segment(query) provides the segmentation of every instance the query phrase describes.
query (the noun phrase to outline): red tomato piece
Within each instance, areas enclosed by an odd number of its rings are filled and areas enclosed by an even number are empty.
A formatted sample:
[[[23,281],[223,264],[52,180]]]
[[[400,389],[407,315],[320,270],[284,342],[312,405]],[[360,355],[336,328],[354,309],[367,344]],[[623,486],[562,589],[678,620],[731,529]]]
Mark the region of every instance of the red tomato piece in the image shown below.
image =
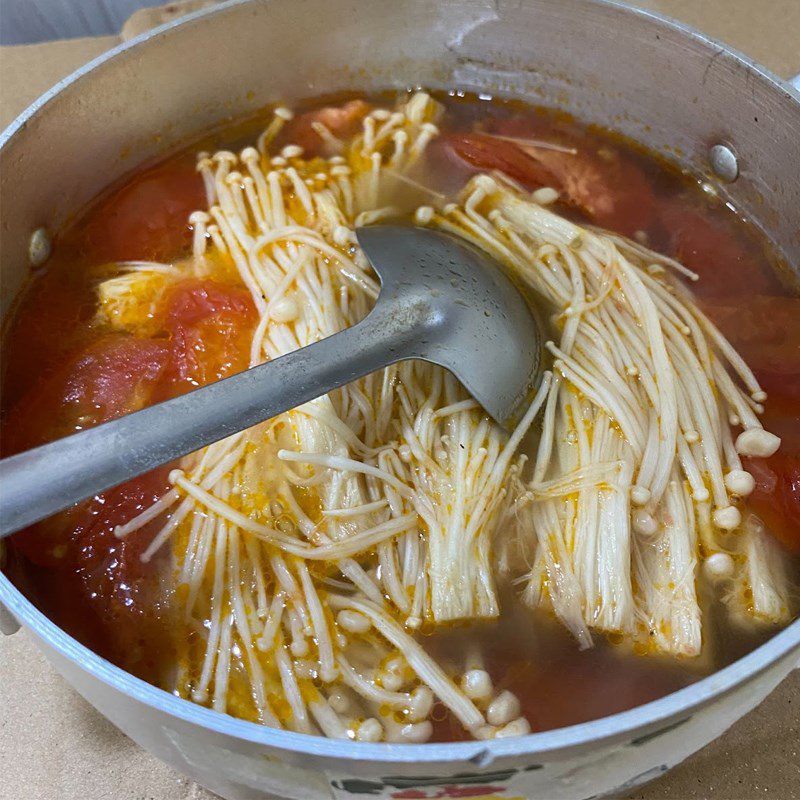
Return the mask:
[[[89,251],[95,259],[112,261],[129,260],[170,260],[186,251],[191,243],[191,231],[187,220],[192,211],[205,206],[204,186],[192,160],[176,159],[143,172],[102,202],[99,208],[93,213],[86,231],[86,240]]]
[[[497,170],[530,189],[547,186],[561,190],[562,186],[556,175],[513,142],[478,133],[462,133],[449,135],[443,139],[445,146],[449,146],[458,156],[479,171],[488,171]]]
[[[78,507],[68,520],[62,519],[62,537],[69,531],[69,574],[75,588],[71,604],[92,619],[100,637],[97,643],[101,653],[114,654],[126,668],[151,679],[157,676],[163,648],[169,646],[166,623],[169,611],[159,580],[164,558],[169,552],[169,545],[146,564],[140,557],[164,522],[157,519],[120,540],[114,535],[114,527],[131,519],[158,499],[168,490],[168,467],[164,467],[107,491]]]
[[[770,532],[792,551],[800,553],[800,455],[785,453],[780,450],[768,459],[743,459],[744,467],[753,474],[757,486],[748,499],[748,506],[763,520]]]
[[[746,298],[720,298],[704,304],[704,310],[731,342],[751,368],[769,397],[767,410],[793,406],[800,409],[800,298],[757,294]]]
[[[769,395],[764,412],[760,419],[765,428],[781,438],[781,451],[800,455],[800,405],[796,395],[787,397],[778,393],[777,388],[774,393]]]
[[[3,453],[8,455],[72,433],[144,407],[151,402],[168,361],[168,348],[165,342],[115,334],[100,338],[69,360],[67,364],[45,381],[34,385],[7,413],[3,427]]]
[[[608,149],[603,151],[604,155],[584,150],[580,143],[576,143],[577,154],[541,149],[534,151],[540,161],[558,176],[568,202],[579,209],[597,224],[629,236],[640,230],[647,230],[652,221],[654,210],[654,196],[645,175],[637,166],[615,150]]]
[[[107,604],[132,605],[140,581],[153,571],[152,562],[144,563],[140,557],[163,522],[157,521],[131,533],[121,540],[114,535],[115,527],[135,517],[165,494],[170,488],[167,478],[169,467],[163,467],[107,491],[89,501],[73,519],[77,566],[89,596]]]
[[[183,282],[173,289],[166,301],[166,325],[171,337],[170,377],[172,388],[178,392],[187,391],[244,370],[248,367],[251,338],[257,317],[250,295],[246,290],[208,280],[191,280]]]
[[[280,143],[297,144],[303,148],[305,158],[326,154],[323,140],[314,129],[313,123],[318,122],[326,126],[335,137],[346,140],[358,133],[363,119],[371,111],[371,105],[363,100],[357,99],[346,102],[339,106],[328,106],[298,115],[286,125],[280,136]]]
[[[114,335],[103,338],[92,346],[74,364],[66,380],[61,400],[63,404],[77,415],[76,429],[88,427],[145,407],[149,404],[167,361],[167,348],[163,342],[121,335]]]
[[[11,443],[3,442],[10,452],[25,449],[103,422],[144,407],[151,402],[168,361],[168,349],[166,343],[122,335],[113,335],[101,339],[90,346],[33,396],[23,399],[9,414],[4,430],[11,438]],[[45,566],[54,566],[75,560],[66,531],[73,531],[76,535],[86,525],[83,514],[88,505],[84,503],[15,535],[15,545],[35,563]],[[109,492],[91,502],[103,506]]]
[[[703,309],[729,339],[750,366],[768,396],[762,421],[765,427],[782,438],[781,449],[768,459],[751,458],[743,459],[746,468],[754,475],[757,487],[748,500],[748,506],[763,519],[770,531],[789,549],[800,551],[800,298],[769,295],[753,295],[745,301],[722,298],[706,304]]]
[[[478,169],[499,169],[528,188],[551,186],[562,192],[562,201],[576,208],[597,224],[631,236],[636,230],[646,230],[653,220],[655,199],[647,178],[637,165],[612,147],[598,149],[586,134],[556,125],[546,125],[542,119],[523,117],[493,123],[492,135],[464,134],[450,138],[457,153]],[[537,139],[575,152],[534,146],[526,143]]]
[[[691,286],[698,296],[708,298],[727,297],[736,287],[750,294],[773,294],[780,288],[774,274],[763,267],[760,259],[742,244],[734,227],[689,206],[686,200],[665,200],[658,209],[660,221],[668,233],[670,248],[676,258],[700,276],[700,280]]]

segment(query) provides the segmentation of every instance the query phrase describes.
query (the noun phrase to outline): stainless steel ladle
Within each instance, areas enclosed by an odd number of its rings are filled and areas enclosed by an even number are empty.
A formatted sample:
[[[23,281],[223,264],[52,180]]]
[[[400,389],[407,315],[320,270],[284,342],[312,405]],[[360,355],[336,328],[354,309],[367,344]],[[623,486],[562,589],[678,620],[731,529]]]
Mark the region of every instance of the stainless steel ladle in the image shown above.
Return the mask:
[[[421,359],[449,369],[495,421],[508,428],[530,399],[540,369],[541,339],[538,324],[523,296],[500,267],[484,254],[449,234],[408,226],[377,226],[358,229],[358,241],[381,279],[381,291],[373,310],[357,325],[291,353],[189,393],[0,461],[0,537],[10,534],[90,496],[302,404],[365,375],[402,360]]]

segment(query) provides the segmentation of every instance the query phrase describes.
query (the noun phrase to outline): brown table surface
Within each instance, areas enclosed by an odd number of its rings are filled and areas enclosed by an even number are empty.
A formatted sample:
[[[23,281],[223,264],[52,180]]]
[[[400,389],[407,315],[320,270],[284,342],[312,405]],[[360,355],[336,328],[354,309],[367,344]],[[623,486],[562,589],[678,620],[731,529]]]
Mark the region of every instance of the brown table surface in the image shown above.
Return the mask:
[[[0,800],[210,800],[212,795],[146,753],[104,719],[58,677],[23,631],[11,637],[0,637]],[[800,799],[800,671],[795,671],[762,705],[732,727],[726,734],[661,778],[636,792],[628,800],[749,800],[753,798]],[[800,73],[800,0],[638,0],[632,3],[678,18],[731,45],[785,77]],[[4,126],[32,100],[67,73],[120,41],[115,36],[0,48],[0,128]],[[123,31],[133,35],[160,20],[165,11],[143,11],[133,17]]]

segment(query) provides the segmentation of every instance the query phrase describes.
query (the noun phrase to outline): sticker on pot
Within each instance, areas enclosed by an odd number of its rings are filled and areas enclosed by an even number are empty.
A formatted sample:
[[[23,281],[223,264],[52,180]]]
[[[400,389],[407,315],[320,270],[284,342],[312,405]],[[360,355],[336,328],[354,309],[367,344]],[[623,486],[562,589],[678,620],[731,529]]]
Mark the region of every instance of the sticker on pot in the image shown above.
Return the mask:
[[[372,779],[368,778],[339,778],[331,780],[331,786],[336,800],[343,800],[351,798],[387,798],[391,800],[446,800],[450,799],[489,800],[526,800],[513,792],[507,782],[519,771],[514,769],[507,770],[477,774],[463,773],[445,777],[417,776],[392,776]]]

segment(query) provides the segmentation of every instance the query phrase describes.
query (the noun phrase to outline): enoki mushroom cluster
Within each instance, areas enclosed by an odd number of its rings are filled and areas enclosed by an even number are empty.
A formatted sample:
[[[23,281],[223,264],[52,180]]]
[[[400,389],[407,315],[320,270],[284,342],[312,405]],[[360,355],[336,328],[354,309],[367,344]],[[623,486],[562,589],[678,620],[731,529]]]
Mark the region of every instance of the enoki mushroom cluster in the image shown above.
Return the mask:
[[[172,491],[115,531],[121,538],[156,519],[163,524],[142,558],[170,548],[178,616],[187,633],[174,688],[183,697],[272,726],[364,741],[425,742],[432,734],[432,710],[440,703],[477,739],[519,735],[530,730],[516,696],[493,685],[483,653],[472,647],[439,664],[416,633],[466,620],[491,620],[501,614],[498,576],[521,581],[524,601],[553,612],[585,647],[598,633],[619,635],[640,650],[697,656],[701,652],[703,582],[739,617],[781,622],[789,615],[788,587],[779,550],[742,502],[754,485],[738,456],[773,453],[780,441],[762,429],[757,415],[765,398],[747,366],[672,276],[682,266],[621,237],[571,223],[548,208],[558,193],[548,188],[529,195],[501,175],[474,177],[451,202],[418,183],[419,167],[438,132],[439,104],[420,91],[392,110],[377,107],[364,116],[359,134],[344,142],[320,121],[313,123],[326,155],[308,156],[294,143],[277,150],[273,143],[293,113],[280,107],[254,147],[199,156],[208,207],[191,215],[193,256],[176,264],[127,263],[98,289],[105,321],[124,330],[145,331],[158,297],[173,281],[233,272],[250,293],[258,316],[248,358],[254,366],[352,326],[370,311],[380,287],[355,238],[355,227],[399,215],[392,199],[398,186],[416,189],[429,199],[414,212],[416,223],[451,231],[482,248],[528,285],[549,320],[551,365],[519,426],[509,436],[490,421],[452,375],[432,365],[408,361],[388,368],[189,456],[171,474]]]

